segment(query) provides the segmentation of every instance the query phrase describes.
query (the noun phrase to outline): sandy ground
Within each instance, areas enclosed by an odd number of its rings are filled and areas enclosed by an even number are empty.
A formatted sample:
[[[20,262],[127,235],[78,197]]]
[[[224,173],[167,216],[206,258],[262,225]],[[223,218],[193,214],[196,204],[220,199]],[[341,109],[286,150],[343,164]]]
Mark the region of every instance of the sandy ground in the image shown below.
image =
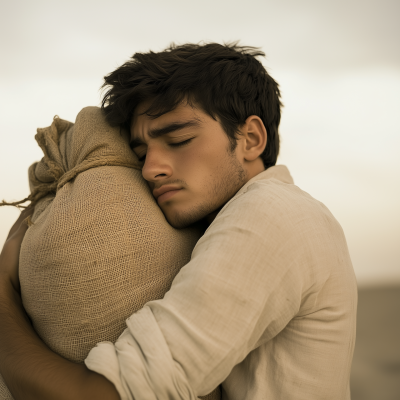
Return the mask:
[[[400,286],[364,289],[359,289],[359,296],[357,326],[357,338],[352,368],[351,383],[352,400],[400,400]]]

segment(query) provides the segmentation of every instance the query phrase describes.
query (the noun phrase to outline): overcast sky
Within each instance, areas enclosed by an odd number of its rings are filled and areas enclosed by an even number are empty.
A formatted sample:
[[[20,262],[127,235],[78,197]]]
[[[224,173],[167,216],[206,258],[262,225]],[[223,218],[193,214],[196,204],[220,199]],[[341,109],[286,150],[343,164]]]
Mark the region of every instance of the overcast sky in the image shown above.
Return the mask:
[[[361,285],[400,281],[400,112],[400,75],[399,26],[400,4],[399,0],[295,1],[169,1],[84,1],[1,1],[0,20],[1,58],[0,69],[0,197],[9,200],[22,198],[28,194],[27,169],[32,162],[41,158],[41,153],[33,138],[37,127],[49,126],[54,115],[73,121],[82,107],[99,104],[101,98],[99,88],[105,75],[125,61],[134,53],[161,50],[172,42],[179,43],[205,41],[226,42],[238,40],[243,44],[258,46],[267,54],[263,63],[274,78],[280,83],[284,106],[281,128],[282,151],[278,162],[288,165],[297,185],[328,206],[344,228],[358,280]],[[4,241],[9,228],[18,215],[18,211],[8,207],[0,209],[0,242]]]

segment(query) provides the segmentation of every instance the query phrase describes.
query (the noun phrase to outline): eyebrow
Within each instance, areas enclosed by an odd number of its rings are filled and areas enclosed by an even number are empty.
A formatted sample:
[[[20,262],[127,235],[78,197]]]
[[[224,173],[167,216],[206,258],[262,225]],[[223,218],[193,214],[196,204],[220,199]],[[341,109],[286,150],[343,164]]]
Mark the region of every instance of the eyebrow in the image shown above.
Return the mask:
[[[174,122],[163,127],[150,130],[149,133],[149,137],[153,138],[157,138],[164,135],[190,127],[198,127],[202,124],[197,120],[190,120],[185,122]],[[130,142],[130,148],[134,148],[139,146],[145,144],[142,140],[138,139],[132,139]]]

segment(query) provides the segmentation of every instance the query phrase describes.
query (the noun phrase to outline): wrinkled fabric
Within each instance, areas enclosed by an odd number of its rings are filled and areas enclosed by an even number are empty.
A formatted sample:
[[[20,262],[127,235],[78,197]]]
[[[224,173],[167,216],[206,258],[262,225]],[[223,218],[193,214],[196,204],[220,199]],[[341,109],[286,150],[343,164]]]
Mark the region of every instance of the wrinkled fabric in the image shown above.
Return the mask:
[[[126,321],[128,327],[115,344],[104,341],[91,350],[85,361],[88,368],[102,374],[114,383],[122,399],[191,399],[209,392],[222,382],[224,400],[291,400],[350,399],[349,380],[355,337],[357,294],[356,282],[344,234],[339,224],[325,206],[294,185],[288,170],[283,166],[274,166],[254,177],[226,204],[194,248],[190,262],[181,269],[163,299],[149,302]]]

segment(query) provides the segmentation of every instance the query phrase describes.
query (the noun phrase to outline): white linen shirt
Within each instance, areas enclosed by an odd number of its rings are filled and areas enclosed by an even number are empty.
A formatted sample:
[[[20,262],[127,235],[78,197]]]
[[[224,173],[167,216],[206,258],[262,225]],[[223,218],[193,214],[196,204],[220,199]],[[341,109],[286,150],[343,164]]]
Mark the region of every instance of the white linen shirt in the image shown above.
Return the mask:
[[[88,368],[101,374],[114,383],[122,399],[192,399],[207,394],[222,383],[222,399],[227,400],[350,400],[349,377],[355,339],[357,293],[356,282],[343,231],[338,223],[326,207],[296,186],[285,166],[273,166],[246,183],[222,209],[194,248],[190,262],[178,273],[164,299],[149,302],[126,321],[127,327],[116,343],[102,342],[91,350],[85,362]]]

